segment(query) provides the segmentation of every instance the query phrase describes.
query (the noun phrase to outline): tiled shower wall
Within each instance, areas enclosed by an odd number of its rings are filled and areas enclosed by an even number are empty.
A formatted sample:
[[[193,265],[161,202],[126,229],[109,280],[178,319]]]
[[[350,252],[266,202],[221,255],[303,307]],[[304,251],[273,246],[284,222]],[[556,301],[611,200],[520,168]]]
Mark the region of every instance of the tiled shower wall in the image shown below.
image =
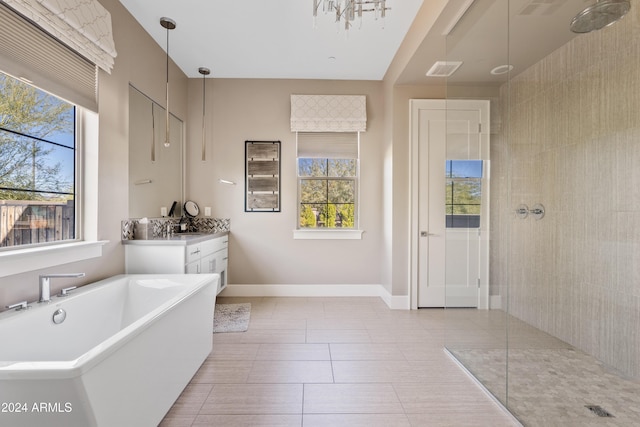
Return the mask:
[[[640,379],[640,4],[633,4],[631,11],[623,20],[604,30],[579,36],[511,81],[501,89],[502,130],[492,141],[492,211],[496,214],[492,223],[492,284],[503,297],[503,306],[513,315],[584,350],[626,375]],[[530,206],[540,202],[546,207],[546,216],[541,220],[515,218],[514,209],[522,203]]]

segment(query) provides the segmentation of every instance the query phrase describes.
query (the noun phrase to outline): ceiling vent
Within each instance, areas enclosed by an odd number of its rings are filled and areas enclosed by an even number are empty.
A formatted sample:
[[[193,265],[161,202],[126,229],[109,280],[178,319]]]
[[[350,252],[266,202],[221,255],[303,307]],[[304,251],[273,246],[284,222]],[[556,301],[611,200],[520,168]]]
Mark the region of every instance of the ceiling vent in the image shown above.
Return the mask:
[[[433,77],[449,77],[462,65],[462,61],[438,61],[427,71],[426,76]]]

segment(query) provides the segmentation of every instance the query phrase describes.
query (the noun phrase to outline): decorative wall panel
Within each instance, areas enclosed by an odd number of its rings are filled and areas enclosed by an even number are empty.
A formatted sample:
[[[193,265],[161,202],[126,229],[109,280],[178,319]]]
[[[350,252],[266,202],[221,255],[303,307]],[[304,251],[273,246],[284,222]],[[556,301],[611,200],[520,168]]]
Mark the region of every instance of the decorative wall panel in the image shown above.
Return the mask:
[[[245,169],[246,173],[245,180],[245,212],[280,212],[280,141],[245,141]]]

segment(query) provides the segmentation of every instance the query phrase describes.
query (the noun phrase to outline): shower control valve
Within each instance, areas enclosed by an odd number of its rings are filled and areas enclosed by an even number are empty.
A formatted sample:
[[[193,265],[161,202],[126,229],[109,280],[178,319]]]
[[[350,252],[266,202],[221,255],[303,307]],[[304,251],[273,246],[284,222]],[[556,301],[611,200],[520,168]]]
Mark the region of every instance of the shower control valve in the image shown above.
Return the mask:
[[[543,218],[545,214],[545,207],[541,204],[535,204],[530,210],[526,204],[522,204],[517,207],[515,211],[517,217],[521,219],[526,219],[530,214],[534,219],[539,220]]]
[[[536,204],[531,208],[530,213],[533,217],[534,219],[538,220],[542,219],[545,215],[545,209],[543,205],[541,204]]]
[[[518,218],[523,219],[527,218],[530,212],[528,207],[526,204],[522,204],[518,206],[518,207],[515,211]]]

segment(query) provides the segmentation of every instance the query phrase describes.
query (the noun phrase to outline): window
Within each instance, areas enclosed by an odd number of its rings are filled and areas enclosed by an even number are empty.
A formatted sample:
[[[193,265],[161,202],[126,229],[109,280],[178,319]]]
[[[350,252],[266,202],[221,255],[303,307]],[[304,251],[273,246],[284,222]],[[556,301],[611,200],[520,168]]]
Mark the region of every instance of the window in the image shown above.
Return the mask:
[[[483,160],[446,160],[446,179],[445,183],[446,187],[446,228],[480,228],[481,201],[481,182],[483,175]]]
[[[298,229],[357,229],[358,210],[357,205],[359,168],[358,159],[359,134],[355,132],[319,132],[317,133],[298,133],[297,148],[298,205]]]
[[[14,162],[0,171],[0,209],[5,209],[0,215],[0,278],[102,256],[102,245],[108,242],[98,240],[98,138],[97,67],[91,58],[97,56],[79,47],[86,55],[80,54],[59,41],[56,35],[40,29],[51,24],[54,17],[59,24],[62,15],[39,15],[33,8],[20,15],[0,1],[0,39],[0,58],[2,82],[0,82],[0,142],[4,151],[0,152],[0,161]],[[84,34],[109,33],[92,39],[100,41],[101,45],[112,45],[111,26],[108,12],[99,18],[81,8],[68,15],[74,23],[91,21],[82,26]],[[25,101],[9,98],[16,95],[9,85],[34,91],[30,96],[38,102],[19,110],[11,109]],[[56,127],[38,126],[36,118],[59,112]],[[94,10],[103,10],[96,1],[83,5]],[[31,149],[30,156],[19,158],[20,150]],[[16,7],[23,9],[20,2],[14,2]],[[40,22],[44,27],[36,26],[32,22]],[[80,193],[88,196],[79,201]],[[25,77],[18,81],[14,77]]]
[[[8,75],[0,72],[0,248],[12,247],[50,242],[75,240],[77,235],[75,202],[76,184],[76,107],[71,104]]]

